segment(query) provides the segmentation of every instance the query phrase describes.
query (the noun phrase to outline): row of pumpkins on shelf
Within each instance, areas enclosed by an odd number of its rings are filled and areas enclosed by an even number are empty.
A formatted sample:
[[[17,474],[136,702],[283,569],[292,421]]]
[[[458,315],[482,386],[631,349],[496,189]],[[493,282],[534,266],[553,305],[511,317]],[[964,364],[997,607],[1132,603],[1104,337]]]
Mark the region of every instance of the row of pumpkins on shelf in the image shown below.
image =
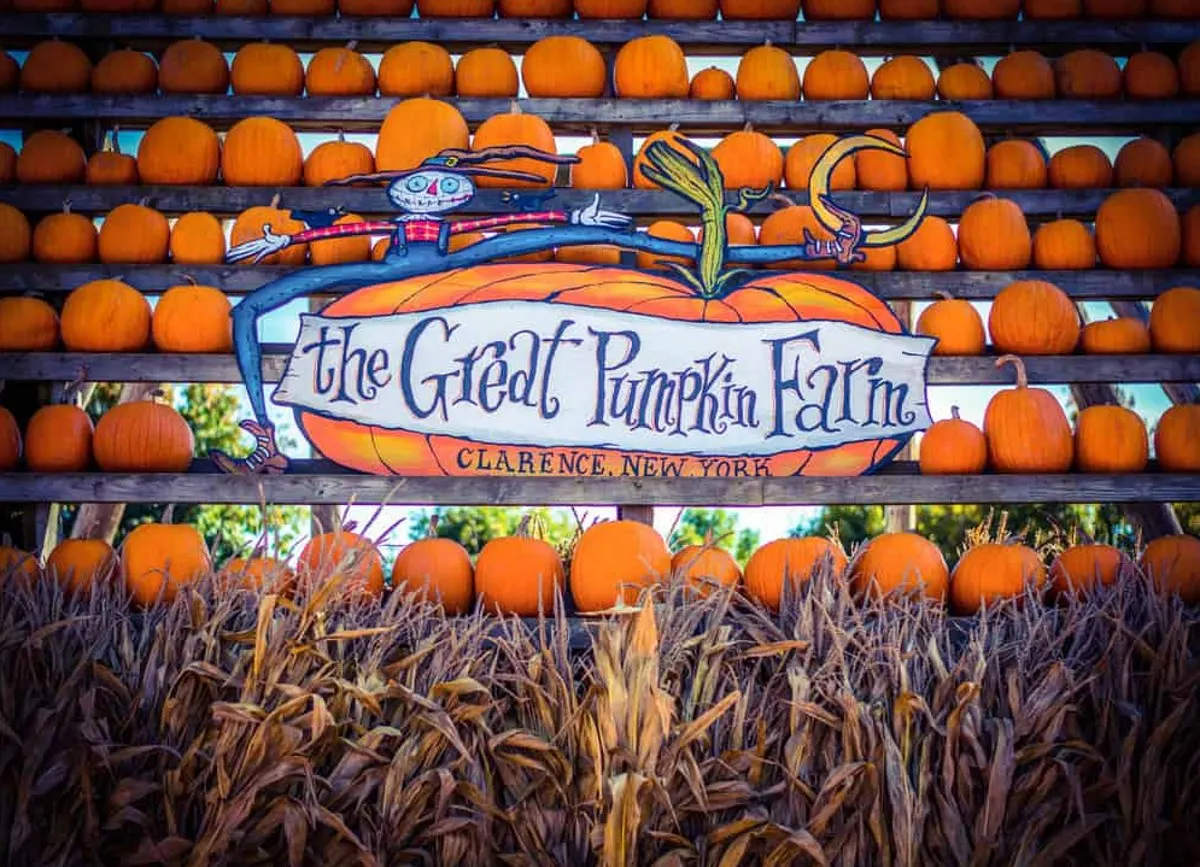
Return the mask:
[[[924,475],[979,474],[988,469],[1002,473],[1064,473],[1073,469],[1087,473],[1139,473],[1147,467],[1150,446],[1145,423],[1138,413],[1120,406],[1090,406],[1079,411],[1074,433],[1059,400],[1048,390],[1029,386],[1022,360],[1009,354],[998,359],[997,365],[1012,364],[1016,370],[1016,386],[998,391],[987,405],[982,430],[957,415],[934,423],[921,439],[918,462]],[[187,421],[173,407],[150,399],[117,405],[103,414],[94,426],[86,411],[71,403],[48,405],[34,412],[23,436],[12,414],[0,406],[0,473],[15,470],[23,459],[30,472],[85,472],[94,465],[104,472],[134,473],[185,472],[193,460],[194,439]],[[1161,470],[1188,473],[1200,472],[1200,405],[1176,404],[1161,416],[1154,435],[1155,453]]]
[[[150,54],[131,49],[113,50],[94,65],[80,46],[55,39],[36,44],[20,68],[12,57],[0,51],[0,92],[135,94],[223,94],[281,97],[366,97],[453,96],[476,98],[516,98],[522,82],[529,96],[537,98],[600,98],[610,81],[605,59],[597,47],[579,36],[555,35],[532,43],[522,58],[520,76],[512,56],[500,47],[478,47],[464,53],[456,66],[449,51],[436,44],[418,40],[397,44],[382,54],[378,69],[353,46],[322,48],[313,54],[306,70],[297,51],[286,45],[262,42],[240,46],[230,65],[221,49],[200,39],[178,41],[164,49],[158,64]],[[1122,70],[1114,57],[1097,49],[1077,49],[1051,60],[1035,50],[1016,50],[1001,58],[990,77],[972,60],[946,67],[936,79],[927,62],[915,55],[898,55],[887,60],[870,76],[862,59],[850,51],[832,49],[815,54],[800,76],[793,54],[768,42],[745,52],[734,76],[713,66],[690,77],[683,49],[666,34],[634,38],[619,49],[614,59],[613,86],[616,97],[637,99],[758,100],[944,100],[1163,99],[1200,95],[1200,43],[1192,43],[1176,61],[1160,51],[1140,51],[1129,56]]]
[[[1028,20],[1071,20],[1085,17],[1102,20],[1152,18],[1187,20],[1200,16],[1195,0],[414,0],[172,0],[10,0],[15,11],[44,12],[142,13],[157,10],[169,15],[229,15],[233,16],[296,15],[393,16],[409,17],[415,9],[421,17],[442,18],[478,17],[537,18],[625,19],[712,20],[719,14],[728,20],[795,20],[802,11],[806,21],[871,20],[878,14],[884,20],[933,20],[941,15],[953,20],[1012,20],[1021,15]]]
[[[642,591],[679,579],[704,596],[725,587],[738,587],[769,610],[779,610],[784,594],[816,574],[827,573],[847,581],[857,594],[916,594],[949,604],[956,614],[971,615],[1000,600],[1023,596],[1029,585],[1057,596],[1132,579],[1138,568],[1162,590],[1179,594],[1189,604],[1200,602],[1200,540],[1188,535],[1163,536],[1148,543],[1137,563],[1114,546],[1091,543],[1067,547],[1047,568],[1038,552],[1018,541],[984,542],[966,550],[951,573],[937,545],[915,533],[889,533],[872,538],[849,560],[839,544],[822,537],[789,538],[766,543],[750,556],[744,572],[728,552],[709,543],[684,547],[672,555],[662,537],[649,525],[621,520],[595,523],[580,535],[571,557],[569,577],[557,550],[545,541],[524,534],[489,540],[474,561],[457,541],[431,536],[403,547],[386,582],[383,561],[374,542],[347,529],[314,536],[300,554],[295,571],[280,559],[255,555],[226,562],[218,574],[225,587],[267,590],[293,596],[301,583],[325,582],[338,575],[351,590],[382,596],[388,589],[439,603],[450,616],[468,613],[478,604],[486,612],[530,617],[553,611],[556,594],[568,587],[578,612],[591,615],[636,602]],[[135,602],[144,605],[173,600],[181,587],[195,583],[213,571],[202,535],[192,526],[150,522],[131,530],[119,555],[103,540],[67,540],[52,550],[43,569],[36,558],[11,547],[0,548],[0,581],[8,572],[33,581],[43,577],[62,582],[69,592],[83,592],[118,575]]]

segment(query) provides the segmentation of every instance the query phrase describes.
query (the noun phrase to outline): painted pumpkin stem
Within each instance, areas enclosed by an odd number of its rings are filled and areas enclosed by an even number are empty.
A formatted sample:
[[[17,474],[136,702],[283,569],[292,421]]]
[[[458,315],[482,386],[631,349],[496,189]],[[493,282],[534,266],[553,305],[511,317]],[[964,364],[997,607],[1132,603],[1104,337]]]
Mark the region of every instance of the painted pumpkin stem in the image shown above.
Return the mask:
[[[1018,356],[1009,354],[999,357],[995,364],[996,368],[1001,368],[1008,364],[1012,364],[1016,372],[1016,388],[1021,389],[1028,388],[1028,378],[1024,363]]]

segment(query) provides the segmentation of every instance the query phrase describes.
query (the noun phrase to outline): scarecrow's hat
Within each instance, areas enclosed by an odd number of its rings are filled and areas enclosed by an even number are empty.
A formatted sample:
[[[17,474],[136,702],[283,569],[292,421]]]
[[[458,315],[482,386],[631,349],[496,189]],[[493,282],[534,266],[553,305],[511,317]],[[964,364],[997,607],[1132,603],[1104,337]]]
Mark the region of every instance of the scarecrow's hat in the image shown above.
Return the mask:
[[[555,165],[573,164],[580,160],[575,156],[553,154],[525,145],[488,147],[477,151],[448,149],[426,159],[413,169],[355,175],[326,183],[330,186],[336,186],[370,182],[392,181],[404,178],[430,168],[439,169],[470,177],[488,177],[509,180],[543,183],[545,178],[528,172],[491,168],[480,164],[497,160],[528,159]]]

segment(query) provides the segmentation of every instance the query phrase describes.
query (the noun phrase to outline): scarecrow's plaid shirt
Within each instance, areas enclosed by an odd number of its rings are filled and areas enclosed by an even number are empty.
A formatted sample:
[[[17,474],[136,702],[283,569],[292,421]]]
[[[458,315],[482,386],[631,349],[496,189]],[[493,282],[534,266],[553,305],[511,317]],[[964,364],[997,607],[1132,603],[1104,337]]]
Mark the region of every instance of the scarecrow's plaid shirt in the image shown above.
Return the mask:
[[[391,221],[370,221],[339,224],[324,228],[308,229],[291,236],[292,243],[304,243],[343,236],[370,234],[385,234],[392,235],[403,229],[406,243],[421,242],[437,242],[445,222],[441,220],[418,216],[407,217],[403,216]],[[569,215],[562,211],[542,211],[464,220],[449,223],[449,235],[485,230],[518,223],[569,223]]]

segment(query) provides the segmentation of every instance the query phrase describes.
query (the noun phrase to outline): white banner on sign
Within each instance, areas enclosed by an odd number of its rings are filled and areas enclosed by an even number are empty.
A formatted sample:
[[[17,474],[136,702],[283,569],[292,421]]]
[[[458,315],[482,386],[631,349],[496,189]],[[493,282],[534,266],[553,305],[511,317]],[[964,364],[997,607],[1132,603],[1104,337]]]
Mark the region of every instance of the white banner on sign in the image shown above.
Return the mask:
[[[324,416],[382,428],[460,437],[484,443],[557,447],[595,447],[670,454],[761,456],[906,435],[929,427],[925,370],[934,339],[885,333],[833,320],[746,324],[695,322],[541,301],[496,301],[420,312],[353,318],[302,315],[300,335],[273,398],[274,402]]]

